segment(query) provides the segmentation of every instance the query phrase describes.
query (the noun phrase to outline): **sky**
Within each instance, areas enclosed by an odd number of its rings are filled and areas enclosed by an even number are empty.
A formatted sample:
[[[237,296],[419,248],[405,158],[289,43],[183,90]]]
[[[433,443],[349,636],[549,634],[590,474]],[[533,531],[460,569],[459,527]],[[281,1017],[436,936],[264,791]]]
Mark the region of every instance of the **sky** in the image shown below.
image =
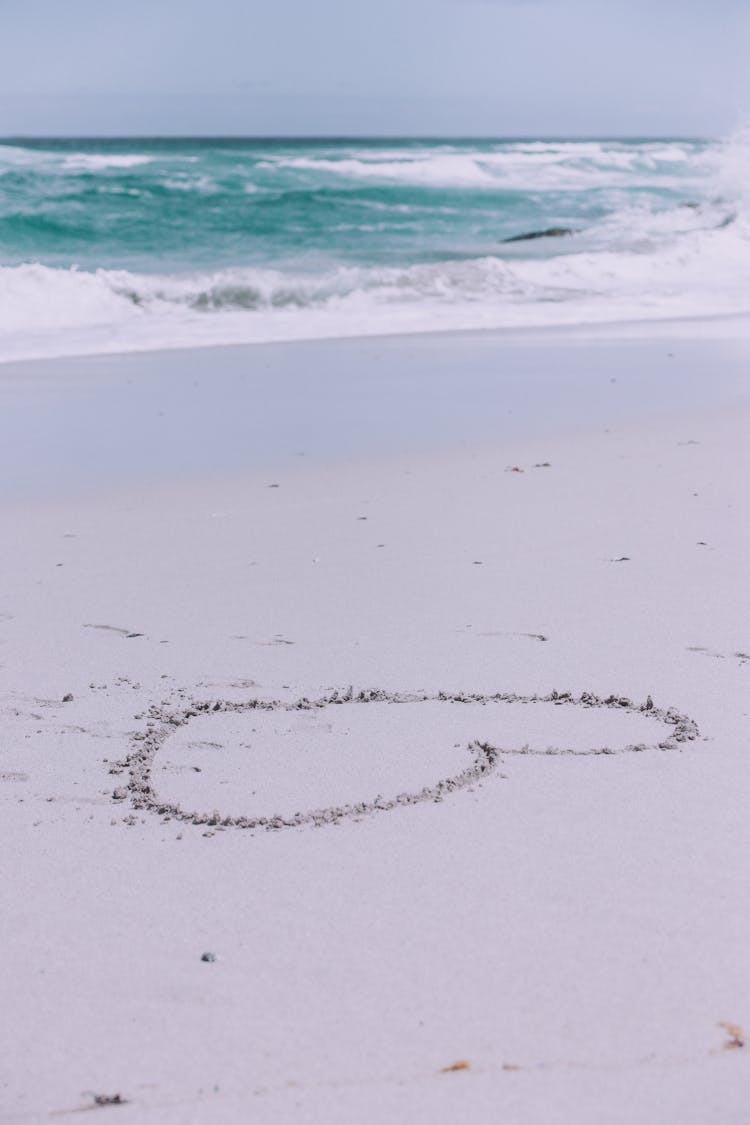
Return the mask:
[[[0,0],[0,135],[240,135],[717,136],[739,126],[750,112],[750,2],[744,0],[197,0]]]

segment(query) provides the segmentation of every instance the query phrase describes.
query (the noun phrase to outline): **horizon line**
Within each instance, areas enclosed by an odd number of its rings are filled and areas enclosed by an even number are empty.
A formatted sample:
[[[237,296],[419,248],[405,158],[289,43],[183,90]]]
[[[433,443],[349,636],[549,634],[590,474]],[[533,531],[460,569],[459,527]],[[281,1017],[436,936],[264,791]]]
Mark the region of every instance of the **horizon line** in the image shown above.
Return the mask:
[[[41,132],[25,133],[0,134],[0,144],[8,142],[48,140],[81,141],[113,140],[142,141],[269,141],[387,141],[400,140],[423,141],[437,140],[448,141],[605,141],[704,141],[720,139],[718,135],[679,133],[522,133],[390,133],[381,132],[365,133],[176,133],[135,133],[125,132],[103,133],[45,133]]]

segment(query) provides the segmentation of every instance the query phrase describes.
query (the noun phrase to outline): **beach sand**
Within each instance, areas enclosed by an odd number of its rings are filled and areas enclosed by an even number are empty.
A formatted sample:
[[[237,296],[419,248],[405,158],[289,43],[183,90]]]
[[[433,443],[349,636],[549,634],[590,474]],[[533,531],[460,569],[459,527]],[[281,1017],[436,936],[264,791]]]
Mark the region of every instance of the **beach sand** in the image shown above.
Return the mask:
[[[0,604],[0,918],[0,1120],[34,1122],[90,1109],[124,1123],[330,1122],[697,1125],[746,1122],[750,1100],[750,1000],[747,767],[750,708],[750,339],[675,325],[653,332],[464,335],[290,344],[14,364],[0,369],[0,471],[4,542]]]

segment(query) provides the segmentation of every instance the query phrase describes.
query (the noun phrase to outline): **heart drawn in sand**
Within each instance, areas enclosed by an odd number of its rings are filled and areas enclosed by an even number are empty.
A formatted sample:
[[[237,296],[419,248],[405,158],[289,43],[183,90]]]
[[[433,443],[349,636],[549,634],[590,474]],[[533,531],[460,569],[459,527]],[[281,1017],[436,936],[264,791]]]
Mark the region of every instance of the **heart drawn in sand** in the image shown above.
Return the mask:
[[[650,698],[640,705],[625,697],[611,695],[605,698],[586,692],[578,696],[556,690],[545,696],[506,693],[484,694],[460,693],[415,694],[351,689],[335,691],[316,699],[302,698],[294,702],[253,698],[242,702],[226,700],[194,702],[176,709],[166,703],[150,709],[147,728],[134,736],[131,752],[124,764],[130,773],[126,788],[115,791],[118,799],[128,796],[135,808],[185,822],[229,828],[278,830],[309,825],[319,826],[428,801],[438,802],[449,795],[488,778],[505,756],[530,754],[588,756],[674,749],[699,737],[695,721],[671,708],[657,708]],[[639,742],[617,747],[548,746],[544,749],[502,745],[476,738],[463,745],[470,761],[456,772],[433,783],[405,792],[288,813],[253,815],[192,811],[173,799],[162,798],[155,789],[153,779],[155,759],[168,741],[189,724],[220,716],[262,719],[274,711],[288,716],[317,715],[325,708],[359,708],[374,704],[443,706],[464,709],[469,705],[544,704],[587,711],[602,709],[639,716],[662,727],[661,737],[649,743]],[[205,742],[196,745],[222,748],[220,744]]]

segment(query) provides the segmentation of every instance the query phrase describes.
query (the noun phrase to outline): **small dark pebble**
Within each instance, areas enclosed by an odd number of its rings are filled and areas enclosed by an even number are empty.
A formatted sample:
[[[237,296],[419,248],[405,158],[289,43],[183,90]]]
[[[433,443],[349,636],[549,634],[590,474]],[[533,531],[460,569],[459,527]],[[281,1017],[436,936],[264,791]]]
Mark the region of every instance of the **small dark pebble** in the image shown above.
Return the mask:
[[[201,962],[211,963],[215,962],[217,959],[215,954],[211,952],[204,952],[201,956]]]
[[[98,1106],[121,1105],[128,1104],[128,1101],[119,1094],[111,1095],[94,1095],[94,1104]]]
[[[130,639],[144,636],[144,634],[139,632],[134,632],[126,634],[126,639]]]
[[[73,701],[74,697],[72,693],[66,693],[62,698],[62,702],[65,703]]]

